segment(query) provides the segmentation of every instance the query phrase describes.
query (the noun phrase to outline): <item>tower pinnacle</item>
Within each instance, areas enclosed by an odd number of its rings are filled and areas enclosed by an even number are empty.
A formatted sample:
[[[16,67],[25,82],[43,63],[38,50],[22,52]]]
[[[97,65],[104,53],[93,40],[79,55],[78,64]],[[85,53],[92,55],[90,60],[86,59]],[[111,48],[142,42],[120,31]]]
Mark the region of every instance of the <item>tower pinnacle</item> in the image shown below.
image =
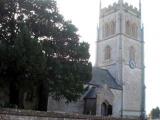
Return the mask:
[[[119,3],[122,9],[123,1],[124,0],[119,0]]]
[[[141,13],[141,0],[139,0],[139,10]]]
[[[122,4],[123,4],[123,0],[119,0],[119,3]]]
[[[99,10],[101,10],[101,0],[99,2]]]

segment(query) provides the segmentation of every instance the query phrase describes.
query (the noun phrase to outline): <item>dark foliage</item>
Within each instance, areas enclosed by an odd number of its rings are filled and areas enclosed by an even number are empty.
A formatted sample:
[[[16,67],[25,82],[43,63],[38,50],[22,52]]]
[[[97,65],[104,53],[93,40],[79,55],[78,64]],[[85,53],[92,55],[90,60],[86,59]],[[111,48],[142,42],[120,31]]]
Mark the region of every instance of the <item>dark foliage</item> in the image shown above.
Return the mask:
[[[152,109],[151,114],[152,119],[159,119],[160,117],[160,111],[159,107],[155,107],[157,108]]]
[[[9,104],[15,104],[20,108],[24,108],[23,101],[24,97],[24,93],[28,91],[36,92],[38,99],[38,110],[46,110],[47,108],[48,94],[52,95],[56,100],[64,99],[68,102],[77,100],[83,92],[83,86],[87,81],[91,79],[91,63],[88,62],[89,58],[89,45],[84,42],[79,42],[79,37],[77,33],[77,28],[69,21],[65,21],[58,11],[54,0],[0,0],[0,67],[0,88],[9,88]]]

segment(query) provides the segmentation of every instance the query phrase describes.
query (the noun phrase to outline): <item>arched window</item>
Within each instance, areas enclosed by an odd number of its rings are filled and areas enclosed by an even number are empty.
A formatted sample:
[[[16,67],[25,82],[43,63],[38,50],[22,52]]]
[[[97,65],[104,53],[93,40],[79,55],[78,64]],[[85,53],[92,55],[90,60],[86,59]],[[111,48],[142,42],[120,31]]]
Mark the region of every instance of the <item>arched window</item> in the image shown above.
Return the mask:
[[[108,23],[105,23],[104,26],[103,36],[106,37],[109,35],[109,28],[110,30],[109,25]]]
[[[111,48],[108,44],[105,48],[105,52],[104,50],[105,56],[104,54],[105,58],[104,56],[105,60],[112,58],[111,57]]]
[[[111,35],[115,34],[116,29],[116,25],[115,21],[109,21],[111,22],[107,22],[104,24],[103,33],[103,37],[107,37]]]
[[[110,31],[111,29],[110,33],[111,31],[111,35],[115,34],[115,26],[116,28],[115,23],[114,21],[111,21],[110,26]]]
[[[131,32],[130,27],[131,29],[130,25],[130,21],[128,21],[130,20],[126,21],[126,32],[129,36]]]
[[[129,59],[135,61],[135,54],[136,52],[134,47],[132,45],[129,49]]]
[[[103,37],[107,36],[106,35],[106,31],[107,23],[106,23],[104,24],[103,25]]]
[[[133,23],[132,26],[132,36],[136,38],[137,38],[138,27],[137,27],[136,23]]]

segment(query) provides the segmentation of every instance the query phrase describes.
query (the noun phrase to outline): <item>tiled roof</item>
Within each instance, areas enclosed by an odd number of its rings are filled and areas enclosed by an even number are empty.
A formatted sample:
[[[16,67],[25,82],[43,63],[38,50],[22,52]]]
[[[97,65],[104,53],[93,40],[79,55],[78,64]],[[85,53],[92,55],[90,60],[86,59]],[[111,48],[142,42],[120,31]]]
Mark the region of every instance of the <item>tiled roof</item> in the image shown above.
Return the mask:
[[[84,98],[88,98],[92,99],[96,98],[96,87],[91,87],[93,88],[90,88],[88,92],[85,96]]]
[[[121,86],[117,83],[115,79],[110,73],[108,70],[99,68],[97,67],[93,67],[92,70],[92,79],[89,83],[89,84],[93,84],[96,85],[101,86],[105,84],[107,84],[108,87],[114,89],[122,90],[122,86]]]

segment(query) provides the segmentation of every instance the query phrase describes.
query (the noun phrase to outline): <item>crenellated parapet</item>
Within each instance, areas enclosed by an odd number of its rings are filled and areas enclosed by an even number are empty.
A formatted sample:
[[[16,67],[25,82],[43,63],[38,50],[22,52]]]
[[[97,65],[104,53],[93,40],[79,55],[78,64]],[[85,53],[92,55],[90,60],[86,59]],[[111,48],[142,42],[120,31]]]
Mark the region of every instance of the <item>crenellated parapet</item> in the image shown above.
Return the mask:
[[[100,17],[102,17],[109,14],[113,12],[115,12],[121,9],[127,12],[129,12],[135,15],[139,16],[140,14],[140,10],[136,8],[138,7],[136,7],[132,6],[134,5],[130,5],[127,3],[122,3],[122,5],[118,2],[117,4],[116,2],[114,3],[113,4],[108,6],[109,7],[102,8],[100,14],[101,12]]]
[[[113,12],[119,8],[120,8],[120,5],[117,3],[112,3],[114,4],[107,6],[109,7],[102,8],[100,13],[102,13],[100,15],[101,17],[105,15],[106,13],[106,15],[112,12]]]
[[[137,9],[137,7],[132,6],[134,5],[129,5],[128,3],[124,3],[123,5],[123,9],[128,10],[126,11],[130,11],[138,15],[139,15],[141,11]]]

